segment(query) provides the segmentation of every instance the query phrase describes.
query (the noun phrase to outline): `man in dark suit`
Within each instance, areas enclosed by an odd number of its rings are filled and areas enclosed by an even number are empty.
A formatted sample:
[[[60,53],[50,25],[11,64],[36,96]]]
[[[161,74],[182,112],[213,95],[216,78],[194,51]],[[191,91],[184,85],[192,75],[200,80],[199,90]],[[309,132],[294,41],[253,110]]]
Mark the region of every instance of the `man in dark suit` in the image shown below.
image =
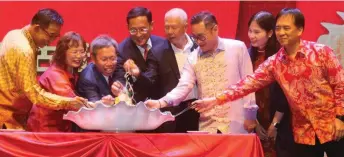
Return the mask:
[[[132,82],[134,94],[134,99],[136,103],[143,101],[149,98],[156,98],[157,93],[156,89],[157,69],[158,65],[157,61],[152,52],[155,51],[160,51],[156,47],[164,42],[163,38],[156,36],[150,34],[153,28],[152,14],[151,11],[146,8],[141,7],[137,7],[132,9],[128,12],[127,19],[127,25],[129,30],[130,36],[123,41],[119,45],[119,50],[117,68],[115,72],[115,80],[119,80],[112,85],[112,92],[116,95],[121,92],[125,83],[124,75],[127,71],[133,79]]]
[[[165,32],[167,39],[161,47],[161,49],[165,50],[161,53],[157,53],[153,52],[159,62],[158,74],[158,93],[159,98],[164,96],[173,89],[177,86],[184,64],[187,60],[187,56],[195,49],[199,46],[186,34],[187,26],[187,15],[184,10],[179,8],[175,8],[168,11],[165,15]],[[185,132],[189,130],[198,130],[199,117],[199,113],[192,109],[176,117],[176,128],[175,132]],[[177,106],[171,107],[162,108],[161,110],[166,110],[170,111],[174,114],[178,113],[184,109],[194,101],[197,97],[197,90],[194,88],[181,104]]]
[[[113,102],[108,102],[105,100],[110,100],[106,97],[112,97],[116,96],[111,93],[111,86],[113,82],[113,72],[115,71],[117,60],[117,55],[116,53],[118,45],[116,41],[110,37],[105,35],[100,35],[92,41],[91,46],[91,56],[94,63],[90,63],[81,73],[77,85],[77,91],[82,97],[86,98],[90,101],[94,102],[100,100],[101,100],[106,104],[113,104]]]
[[[162,53],[162,46],[164,43],[164,39],[158,36],[150,35],[153,28],[152,13],[146,8],[141,7],[137,7],[130,10],[127,16],[127,22],[130,35],[127,39],[120,43],[119,48],[119,55],[117,67],[115,74],[117,81],[112,86],[112,91],[115,95],[119,93],[123,87],[124,82],[124,76],[125,72],[127,72],[134,77],[133,83],[134,97],[135,102],[144,101],[149,98],[156,99],[158,98],[157,79],[158,75],[157,71],[158,67],[158,62],[154,54],[158,54]],[[157,129],[149,132],[174,132],[175,128],[175,122],[166,122]]]

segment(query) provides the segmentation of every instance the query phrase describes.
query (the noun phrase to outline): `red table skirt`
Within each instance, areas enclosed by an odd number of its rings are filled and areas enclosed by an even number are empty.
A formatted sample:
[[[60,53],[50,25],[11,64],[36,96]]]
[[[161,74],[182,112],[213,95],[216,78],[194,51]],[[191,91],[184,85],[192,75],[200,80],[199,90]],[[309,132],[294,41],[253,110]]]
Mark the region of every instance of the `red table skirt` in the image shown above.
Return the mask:
[[[32,156],[38,157],[39,156],[72,156],[79,157],[83,156],[98,157],[103,157],[107,156],[112,157],[185,157],[264,157],[259,138],[255,134],[243,135],[198,134],[148,134],[126,133],[51,133],[17,132],[0,132],[0,156],[23,156],[27,157]]]

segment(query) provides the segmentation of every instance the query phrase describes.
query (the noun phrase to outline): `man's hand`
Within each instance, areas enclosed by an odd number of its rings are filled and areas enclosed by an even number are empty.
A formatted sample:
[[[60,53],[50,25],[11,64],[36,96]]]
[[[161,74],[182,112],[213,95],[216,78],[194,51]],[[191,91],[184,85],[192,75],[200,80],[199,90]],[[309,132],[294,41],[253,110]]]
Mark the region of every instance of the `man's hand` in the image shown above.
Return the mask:
[[[211,109],[216,105],[217,105],[217,101],[215,97],[209,97],[211,98],[206,98],[199,100],[195,100],[197,101],[191,102],[193,103],[191,104],[196,106],[194,107],[193,108],[200,113],[207,111]]]
[[[334,139],[338,141],[342,139],[344,136],[344,122],[343,122],[339,119],[336,118],[335,121],[335,137]]]
[[[111,86],[111,91],[115,96],[119,96],[119,95],[122,91],[124,87],[119,81],[115,81]]]
[[[89,108],[95,108],[97,106],[95,102],[90,102],[90,101],[86,104],[88,104]]]
[[[107,95],[107,96],[102,97],[101,101],[103,104],[111,106],[114,105],[115,101],[115,97],[114,99],[111,95]]]
[[[165,101],[161,100],[149,100],[151,99],[147,100],[143,103],[149,108],[152,109],[156,109],[163,108],[167,106],[167,103]]]
[[[137,66],[133,60],[129,59],[124,63],[124,64],[123,66],[126,72],[127,72],[131,75],[137,77],[139,76],[140,72],[139,68]]]
[[[84,106],[88,108],[92,106],[87,105],[89,104],[88,103],[87,99],[85,99],[81,97],[76,96],[76,97],[70,99],[70,102],[69,100],[67,107],[66,105],[66,109],[71,110],[78,110],[82,107],[84,107]]]
[[[255,119],[253,120],[245,120],[244,123],[244,128],[247,132],[251,133],[255,128],[257,124]]]

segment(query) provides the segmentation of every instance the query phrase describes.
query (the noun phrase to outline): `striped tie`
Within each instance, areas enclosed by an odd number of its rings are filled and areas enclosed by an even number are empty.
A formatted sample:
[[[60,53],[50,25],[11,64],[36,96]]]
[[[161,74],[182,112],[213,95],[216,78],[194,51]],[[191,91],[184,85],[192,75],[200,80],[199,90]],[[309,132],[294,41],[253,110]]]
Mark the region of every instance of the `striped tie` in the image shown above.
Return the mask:
[[[145,61],[147,59],[149,48],[148,49],[148,44],[146,44],[143,46],[141,47],[144,48],[145,52],[144,50],[144,55],[143,56]]]

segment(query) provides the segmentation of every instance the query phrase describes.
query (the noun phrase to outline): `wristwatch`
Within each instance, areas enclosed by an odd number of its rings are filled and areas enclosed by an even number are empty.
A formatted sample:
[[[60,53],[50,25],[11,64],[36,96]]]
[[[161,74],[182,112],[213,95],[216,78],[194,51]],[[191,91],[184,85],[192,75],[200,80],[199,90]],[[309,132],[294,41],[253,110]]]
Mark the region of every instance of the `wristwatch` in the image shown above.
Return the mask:
[[[336,118],[342,121],[343,123],[344,121],[344,115],[336,115]]]
[[[273,126],[278,129],[280,124],[279,122],[275,122],[274,121]]]

